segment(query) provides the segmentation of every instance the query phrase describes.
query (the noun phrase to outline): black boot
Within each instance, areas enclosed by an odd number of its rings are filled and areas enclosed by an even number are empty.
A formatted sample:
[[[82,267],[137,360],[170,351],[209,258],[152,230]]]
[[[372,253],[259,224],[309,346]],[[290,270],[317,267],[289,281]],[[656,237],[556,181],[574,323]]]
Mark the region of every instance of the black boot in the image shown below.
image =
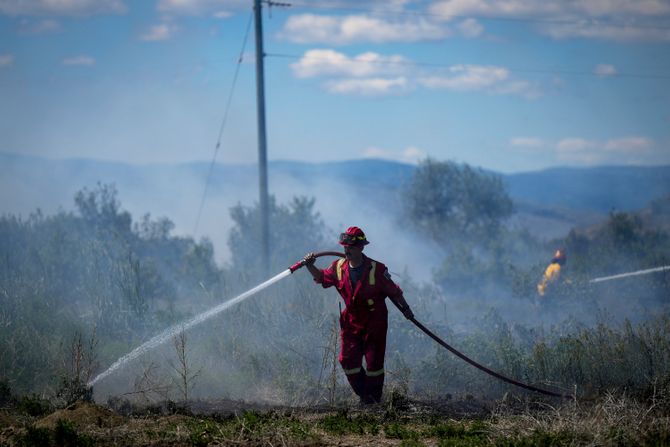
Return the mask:
[[[362,399],[364,395],[365,390],[366,372],[362,367],[360,372],[354,375],[348,375],[346,376],[353,391]]]

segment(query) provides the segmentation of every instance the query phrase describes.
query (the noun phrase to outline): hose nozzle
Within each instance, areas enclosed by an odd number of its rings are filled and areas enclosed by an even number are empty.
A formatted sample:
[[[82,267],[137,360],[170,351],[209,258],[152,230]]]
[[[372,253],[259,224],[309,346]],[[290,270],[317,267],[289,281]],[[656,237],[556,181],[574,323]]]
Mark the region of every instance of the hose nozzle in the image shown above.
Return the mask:
[[[303,260],[302,260],[298,262],[289,267],[290,272],[293,273],[297,270],[301,268],[305,265],[305,261]]]
[[[346,256],[342,253],[337,252],[325,251],[326,252],[322,252],[314,253],[314,257],[316,258],[324,256],[329,256],[344,257]],[[292,273],[306,265],[306,263],[304,259],[297,262],[291,266],[289,268],[290,272]]]

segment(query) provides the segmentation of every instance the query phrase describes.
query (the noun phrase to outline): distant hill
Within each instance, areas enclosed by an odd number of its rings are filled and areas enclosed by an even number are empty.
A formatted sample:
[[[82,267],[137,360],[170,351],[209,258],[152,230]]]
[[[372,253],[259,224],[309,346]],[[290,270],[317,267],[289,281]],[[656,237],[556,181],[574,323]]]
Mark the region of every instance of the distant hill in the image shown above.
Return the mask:
[[[617,166],[603,166],[588,168],[554,168],[541,171],[514,174],[504,176],[510,194],[516,202],[525,202],[537,204],[549,204],[553,206],[581,210],[589,210],[604,213],[612,211],[630,211],[644,207],[652,201],[670,193],[670,166],[651,167]]]
[[[171,218],[183,232],[193,231],[196,213],[202,196],[209,163],[132,165],[123,163],[81,159],[51,159],[0,152],[0,213],[15,213],[26,215],[38,208],[48,212],[72,208],[74,194],[84,187],[93,188],[98,182],[116,184],[123,207],[136,215],[147,212]],[[526,227],[537,235],[548,238],[563,235],[573,227],[593,225],[604,218],[609,211],[631,211],[648,207],[653,201],[670,195],[670,167],[603,166],[590,168],[556,168],[501,176],[514,202],[517,213],[511,222]],[[296,195],[314,196],[325,220],[336,226],[353,219],[360,210],[369,209],[368,216],[378,216],[379,212],[389,214],[398,204],[397,191],[412,175],[416,166],[373,158],[340,162],[308,163],[292,161],[274,161],[269,163],[270,190],[281,203]],[[202,230],[205,234],[226,231],[229,207],[237,203],[250,205],[258,200],[257,168],[254,164],[236,165],[216,164],[207,194],[207,205]]]

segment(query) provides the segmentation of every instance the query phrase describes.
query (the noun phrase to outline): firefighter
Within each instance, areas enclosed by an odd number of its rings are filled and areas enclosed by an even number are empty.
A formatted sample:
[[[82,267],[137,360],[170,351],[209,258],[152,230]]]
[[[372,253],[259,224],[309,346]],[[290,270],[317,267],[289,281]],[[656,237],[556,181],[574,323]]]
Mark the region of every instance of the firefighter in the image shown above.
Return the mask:
[[[345,303],[345,308],[340,315],[341,345],[339,360],[352,390],[359,396],[362,404],[373,404],[381,401],[384,378],[384,361],[388,320],[388,312],[384,298],[389,297],[407,319],[413,318],[413,313],[403,296],[402,290],[393,281],[385,265],[369,258],[363,254],[363,247],[369,243],[363,231],[354,225],[340,235],[339,242],[344,248],[346,257],[334,261],[327,269],[319,269],[314,264],[315,258],[313,253],[309,253],[304,257],[305,264],[316,282],[326,288],[335,286]],[[365,368],[362,364],[365,357]]]
[[[551,284],[556,284],[561,275],[561,269],[563,265],[565,265],[567,259],[565,249],[559,248],[555,253],[540,282],[537,286],[537,291],[540,296],[545,296],[549,288],[552,288]]]

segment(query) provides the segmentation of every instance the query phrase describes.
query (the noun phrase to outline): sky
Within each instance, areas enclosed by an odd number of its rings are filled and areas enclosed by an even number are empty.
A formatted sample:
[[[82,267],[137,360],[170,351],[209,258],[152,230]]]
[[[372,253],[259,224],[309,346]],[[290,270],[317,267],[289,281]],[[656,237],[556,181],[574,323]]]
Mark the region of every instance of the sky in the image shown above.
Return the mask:
[[[279,4],[263,3],[265,81],[268,159],[320,162],[374,157],[416,163],[423,159],[451,160],[506,173],[543,169],[554,166],[670,165],[670,0],[385,0],[301,0]],[[192,162],[251,163],[257,161],[256,89],[252,0],[0,0],[0,151],[54,158],[88,158],[140,164]]]

